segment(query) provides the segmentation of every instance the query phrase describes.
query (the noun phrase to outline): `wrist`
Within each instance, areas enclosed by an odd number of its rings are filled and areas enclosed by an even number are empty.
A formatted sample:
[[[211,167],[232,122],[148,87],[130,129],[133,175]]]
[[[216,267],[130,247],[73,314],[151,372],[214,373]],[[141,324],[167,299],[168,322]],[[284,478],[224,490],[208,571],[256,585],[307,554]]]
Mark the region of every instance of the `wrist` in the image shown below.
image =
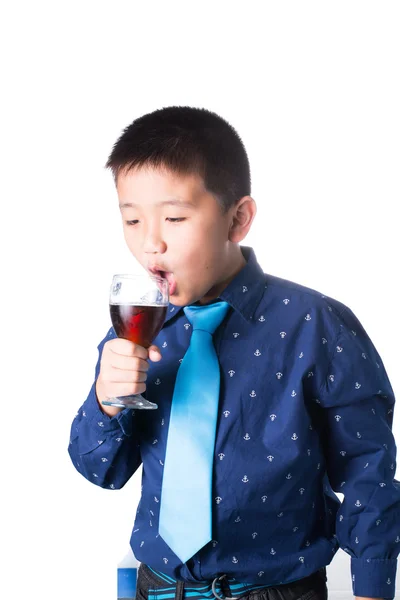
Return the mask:
[[[103,413],[110,417],[112,417],[120,413],[120,412],[125,409],[122,407],[118,407],[110,406],[102,404],[102,400],[107,400],[107,397],[98,392],[97,381],[96,383],[95,390],[97,402],[100,409]]]

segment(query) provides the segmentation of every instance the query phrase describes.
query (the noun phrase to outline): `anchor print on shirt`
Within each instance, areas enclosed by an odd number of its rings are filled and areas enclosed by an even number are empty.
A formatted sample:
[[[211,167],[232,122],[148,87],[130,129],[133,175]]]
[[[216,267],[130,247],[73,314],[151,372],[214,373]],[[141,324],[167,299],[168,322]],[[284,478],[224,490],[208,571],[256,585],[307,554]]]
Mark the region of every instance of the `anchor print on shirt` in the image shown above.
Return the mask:
[[[261,356],[261,353],[258,348],[254,353],[254,355],[258,357],[259,356]]]
[[[228,373],[230,377],[234,377],[232,376],[236,373],[235,372],[234,370],[229,370]]]
[[[247,476],[248,475],[244,475],[243,479],[242,477],[242,482],[247,483],[249,480]]]
[[[261,315],[258,320],[261,322],[265,322],[265,317],[262,315]]]
[[[246,433],[244,437],[243,438],[243,439],[247,440],[251,439],[248,433]]]

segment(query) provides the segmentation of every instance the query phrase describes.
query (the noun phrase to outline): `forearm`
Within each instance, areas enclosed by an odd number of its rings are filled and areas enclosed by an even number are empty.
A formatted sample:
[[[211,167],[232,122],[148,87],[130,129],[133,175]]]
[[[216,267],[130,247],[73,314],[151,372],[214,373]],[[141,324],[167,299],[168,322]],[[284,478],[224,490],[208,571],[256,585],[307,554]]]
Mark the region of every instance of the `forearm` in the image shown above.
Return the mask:
[[[117,409],[117,414],[113,416],[106,415],[100,408],[93,385],[87,399],[76,415],[71,428],[71,436],[68,450],[72,461],[76,469],[88,480],[101,487],[111,489],[121,489],[141,464],[141,459],[137,433],[133,411],[121,410]]]

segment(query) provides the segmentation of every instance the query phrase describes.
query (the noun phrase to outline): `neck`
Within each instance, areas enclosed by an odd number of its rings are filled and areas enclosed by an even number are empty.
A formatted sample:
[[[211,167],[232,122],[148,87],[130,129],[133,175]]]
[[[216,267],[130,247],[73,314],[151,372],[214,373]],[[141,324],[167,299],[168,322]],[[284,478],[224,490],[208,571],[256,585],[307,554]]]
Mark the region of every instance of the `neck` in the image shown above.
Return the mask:
[[[226,269],[220,280],[206,293],[204,297],[199,300],[197,304],[203,305],[207,304],[219,297],[222,292],[243,268],[247,264],[239,245],[233,250],[232,256]]]

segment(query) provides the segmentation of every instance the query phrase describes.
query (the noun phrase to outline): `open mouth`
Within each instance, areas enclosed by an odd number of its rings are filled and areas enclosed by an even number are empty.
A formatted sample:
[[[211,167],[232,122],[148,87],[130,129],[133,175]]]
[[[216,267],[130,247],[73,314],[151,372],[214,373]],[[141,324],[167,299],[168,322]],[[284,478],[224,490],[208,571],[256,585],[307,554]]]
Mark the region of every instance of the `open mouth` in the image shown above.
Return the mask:
[[[163,279],[167,279],[169,286],[169,293],[171,296],[175,293],[177,285],[176,282],[174,275],[172,272],[161,270],[157,268],[150,268],[149,271],[154,275]]]

